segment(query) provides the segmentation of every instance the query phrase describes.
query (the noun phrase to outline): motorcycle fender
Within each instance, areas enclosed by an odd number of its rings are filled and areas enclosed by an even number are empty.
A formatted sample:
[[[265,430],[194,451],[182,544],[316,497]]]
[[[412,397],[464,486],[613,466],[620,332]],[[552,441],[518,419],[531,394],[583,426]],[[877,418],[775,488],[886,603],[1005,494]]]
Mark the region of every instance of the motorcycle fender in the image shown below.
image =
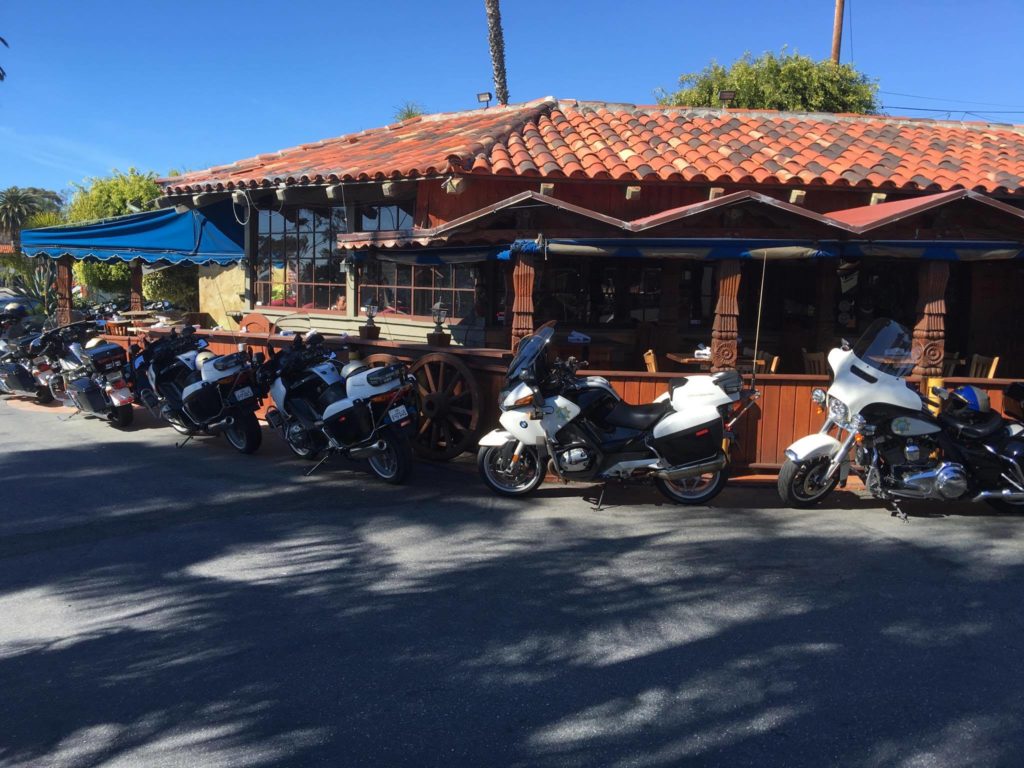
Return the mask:
[[[499,447],[505,445],[506,443],[515,439],[511,433],[502,429],[495,429],[482,437],[479,442],[479,446],[484,447]]]
[[[111,400],[115,406],[118,406],[130,404],[134,402],[134,398],[131,392],[128,388],[120,388],[118,389],[111,389],[108,393]]]
[[[801,438],[789,446],[785,451],[785,455],[794,462],[802,463],[823,457],[834,457],[841,447],[840,441],[828,434],[816,433]]]
[[[542,421],[538,419],[531,418],[532,414],[523,410],[510,410],[503,413],[499,420],[500,424],[516,439],[530,446],[540,446],[546,444],[546,435]]]

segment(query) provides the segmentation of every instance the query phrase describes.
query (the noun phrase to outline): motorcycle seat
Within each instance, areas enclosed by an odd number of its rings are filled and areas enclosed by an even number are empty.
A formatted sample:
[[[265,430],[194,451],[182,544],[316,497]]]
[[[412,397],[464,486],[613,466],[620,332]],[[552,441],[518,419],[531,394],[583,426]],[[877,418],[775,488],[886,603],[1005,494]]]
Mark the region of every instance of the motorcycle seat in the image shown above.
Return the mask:
[[[994,411],[986,415],[980,415],[972,419],[962,419],[951,413],[943,413],[939,415],[938,420],[944,427],[951,430],[955,436],[968,439],[982,439],[993,435],[1003,427],[1004,421],[1001,415]]]
[[[606,422],[613,426],[639,430],[647,429],[659,420],[666,414],[673,410],[671,403],[667,401],[663,401],[642,405],[630,405],[619,401],[606,417]]]

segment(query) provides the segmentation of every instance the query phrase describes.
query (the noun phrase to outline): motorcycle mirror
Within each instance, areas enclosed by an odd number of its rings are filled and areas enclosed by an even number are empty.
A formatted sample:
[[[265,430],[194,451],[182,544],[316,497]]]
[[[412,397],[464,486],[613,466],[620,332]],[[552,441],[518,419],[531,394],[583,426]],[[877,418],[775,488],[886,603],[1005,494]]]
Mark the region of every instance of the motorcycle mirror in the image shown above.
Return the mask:
[[[849,341],[844,338],[842,339],[841,340],[841,348],[845,351],[846,351],[850,350],[851,346]]]

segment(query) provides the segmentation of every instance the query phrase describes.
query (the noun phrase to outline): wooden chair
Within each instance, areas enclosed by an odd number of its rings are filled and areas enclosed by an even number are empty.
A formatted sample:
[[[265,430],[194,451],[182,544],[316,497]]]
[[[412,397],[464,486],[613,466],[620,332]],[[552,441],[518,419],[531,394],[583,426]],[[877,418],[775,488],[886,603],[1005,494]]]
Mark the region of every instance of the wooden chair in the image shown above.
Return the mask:
[[[959,366],[959,352],[948,352],[944,355],[943,366],[943,377],[950,377],[955,376],[957,367]]]
[[[771,354],[762,350],[757,353],[756,359],[761,362],[757,369],[759,373],[776,373],[779,362],[779,356]],[[754,350],[746,346],[742,351],[744,357],[748,359],[743,361],[736,367],[743,373],[750,373],[753,368]]]
[[[653,349],[648,349],[643,355],[647,372],[658,372],[658,366],[656,354]]]
[[[994,379],[999,361],[999,357],[986,357],[978,354],[974,354],[971,359],[968,375],[972,378],[977,378]]]
[[[801,349],[803,360],[805,373],[815,375],[827,375],[828,372],[826,360],[826,356],[824,352],[809,352],[804,348]]]

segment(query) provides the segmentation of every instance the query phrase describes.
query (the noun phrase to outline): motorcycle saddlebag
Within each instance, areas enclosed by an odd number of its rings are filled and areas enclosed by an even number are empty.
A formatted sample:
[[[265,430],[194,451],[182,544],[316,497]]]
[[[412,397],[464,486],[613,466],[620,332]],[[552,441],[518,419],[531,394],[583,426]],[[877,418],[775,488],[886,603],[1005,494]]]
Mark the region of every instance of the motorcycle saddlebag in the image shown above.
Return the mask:
[[[127,354],[121,346],[111,343],[106,343],[82,351],[82,358],[86,368],[91,371],[106,374],[118,372],[122,372],[127,361]]]
[[[1008,417],[1019,420],[1024,420],[1024,382],[1014,382],[1004,389],[1003,411]]]
[[[664,418],[655,427],[652,444],[656,451],[672,466],[678,466],[715,457],[722,449],[724,434],[722,419],[717,416],[694,424],[692,418],[682,413],[674,413]]]
[[[222,411],[223,402],[218,385],[211,382],[204,382],[202,386],[188,394],[183,400],[183,407],[192,420],[200,424],[210,421]]]
[[[370,408],[363,402],[343,411],[325,423],[324,430],[332,438],[343,445],[352,445],[365,440],[370,436],[373,426],[372,414]]]
[[[0,364],[0,380],[8,390],[20,392],[32,392],[36,387],[36,383],[31,373],[22,366],[16,363]]]
[[[83,377],[70,382],[67,387],[67,393],[81,410],[94,413],[103,413],[108,410],[109,406],[98,384],[89,378]]]

